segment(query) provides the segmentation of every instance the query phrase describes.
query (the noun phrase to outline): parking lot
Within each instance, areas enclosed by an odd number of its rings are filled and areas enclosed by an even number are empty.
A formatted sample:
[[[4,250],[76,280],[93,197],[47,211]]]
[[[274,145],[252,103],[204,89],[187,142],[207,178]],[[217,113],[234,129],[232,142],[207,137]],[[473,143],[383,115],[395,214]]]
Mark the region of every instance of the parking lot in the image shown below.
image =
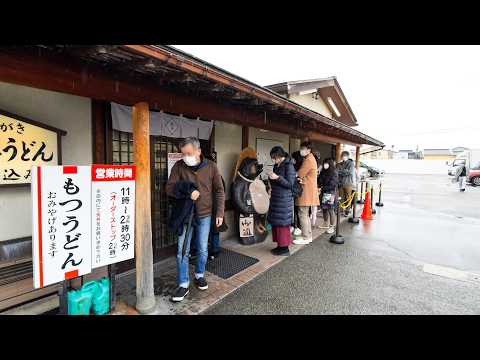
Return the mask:
[[[359,226],[345,229],[354,243],[359,246],[375,247],[395,249],[399,254],[403,253],[416,260],[423,262],[447,266],[467,271],[475,271],[480,272],[480,188],[468,185],[466,191],[462,193],[458,191],[458,184],[451,184],[452,177],[445,175],[430,175],[388,174],[380,180],[383,182],[382,202],[385,204],[384,208],[377,208],[378,212],[375,220],[368,222],[362,222]],[[379,179],[373,182],[376,191],[375,201],[378,200],[378,185]]]
[[[480,188],[468,186],[466,192],[460,193],[447,175],[427,175],[387,174],[382,180],[384,187],[383,199],[384,207],[378,208],[374,220],[362,221],[356,226],[345,221],[341,226],[341,233],[345,239],[345,245],[335,245],[328,242],[328,236],[324,234],[285,260],[238,289],[208,310],[205,314],[480,314],[479,296],[480,292],[480,262]],[[374,185],[377,191],[379,180],[375,180]]]

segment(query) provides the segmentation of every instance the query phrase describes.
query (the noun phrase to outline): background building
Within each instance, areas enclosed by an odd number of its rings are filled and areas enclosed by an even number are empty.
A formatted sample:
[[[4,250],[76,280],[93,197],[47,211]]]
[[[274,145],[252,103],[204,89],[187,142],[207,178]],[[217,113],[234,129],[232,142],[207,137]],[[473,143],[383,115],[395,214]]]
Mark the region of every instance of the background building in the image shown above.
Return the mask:
[[[455,159],[456,154],[455,154],[449,149],[424,149],[423,152],[423,158],[426,160],[447,160],[447,161]]]

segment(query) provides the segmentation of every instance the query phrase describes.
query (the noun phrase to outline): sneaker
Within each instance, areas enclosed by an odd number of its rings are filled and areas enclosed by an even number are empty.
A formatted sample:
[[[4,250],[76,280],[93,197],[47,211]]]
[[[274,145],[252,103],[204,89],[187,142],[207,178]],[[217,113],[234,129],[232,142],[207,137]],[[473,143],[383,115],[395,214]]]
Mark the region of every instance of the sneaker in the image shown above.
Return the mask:
[[[301,229],[297,228],[295,228],[294,232],[293,230],[293,235],[296,236],[300,236],[302,234]]]
[[[208,289],[208,285],[207,282],[204,277],[199,277],[201,278],[195,279],[195,284],[199,290],[206,290]]]
[[[302,237],[300,237],[293,240],[293,242],[294,244],[299,245],[305,245],[310,243],[312,241],[309,241],[309,240]]]
[[[324,222],[320,225],[318,225],[318,228],[321,229],[327,229],[331,226],[327,223]]]
[[[309,242],[308,243],[314,242],[313,241],[313,237],[311,237],[309,238],[304,239]]]
[[[287,247],[278,247],[276,248],[271,250],[271,253],[276,256],[288,256],[290,255],[289,248]]]
[[[329,227],[327,231],[326,232],[326,233],[331,234],[335,232],[335,228],[336,227],[332,226],[330,227]]]
[[[171,299],[174,302],[178,302],[182,301],[189,292],[189,289],[187,288],[181,287],[179,286],[174,293]]]
[[[215,252],[208,253],[210,254],[208,256],[209,260],[213,260],[219,257],[220,255],[220,251],[217,251]]]

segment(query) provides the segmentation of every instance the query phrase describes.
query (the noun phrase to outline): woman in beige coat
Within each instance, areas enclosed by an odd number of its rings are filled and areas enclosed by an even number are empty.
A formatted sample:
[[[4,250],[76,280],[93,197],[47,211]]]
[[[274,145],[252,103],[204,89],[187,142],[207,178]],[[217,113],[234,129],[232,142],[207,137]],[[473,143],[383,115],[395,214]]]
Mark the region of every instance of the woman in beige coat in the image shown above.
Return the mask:
[[[300,224],[302,232],[302,237],[297,237],[294,241],[295,244],[307,244],[312,242],[312,227],[309,212],[311,206],[319,206],[319,197],[317,185],[317,163],[314,156],[311,152],[312,150],[312,146],[311,142],[307,141],[301,144],[300,149],[300,153],[304,158],[303,163],[297,174],[303,189],[301,196],[296,199],[295,205],[298,206]]]

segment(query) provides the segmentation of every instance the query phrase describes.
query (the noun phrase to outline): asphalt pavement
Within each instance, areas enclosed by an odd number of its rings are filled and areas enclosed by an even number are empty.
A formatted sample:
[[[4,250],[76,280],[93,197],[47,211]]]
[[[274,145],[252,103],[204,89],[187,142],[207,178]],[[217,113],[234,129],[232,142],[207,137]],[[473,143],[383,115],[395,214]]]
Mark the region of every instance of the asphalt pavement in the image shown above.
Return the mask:
[[[358,225],[343,223],[340,230],[346,241],[344,245],[335,245],[328,242],[328,237],[325,233],[310,244],[240,288],[207,310],[204,314],[480,314],[480,281],[467,281],[456,275],[480,273],[480,188],[468,187],[466,193],[460,193],[449,177],[436,175],[401,175],[387,174],[383,180],[383,208],[378,208],[374,220],[362,222]],[[441,274],[434,274],[424,271],[424,266],[440,266]],[[378,190],[378,180],[374,186]]]

